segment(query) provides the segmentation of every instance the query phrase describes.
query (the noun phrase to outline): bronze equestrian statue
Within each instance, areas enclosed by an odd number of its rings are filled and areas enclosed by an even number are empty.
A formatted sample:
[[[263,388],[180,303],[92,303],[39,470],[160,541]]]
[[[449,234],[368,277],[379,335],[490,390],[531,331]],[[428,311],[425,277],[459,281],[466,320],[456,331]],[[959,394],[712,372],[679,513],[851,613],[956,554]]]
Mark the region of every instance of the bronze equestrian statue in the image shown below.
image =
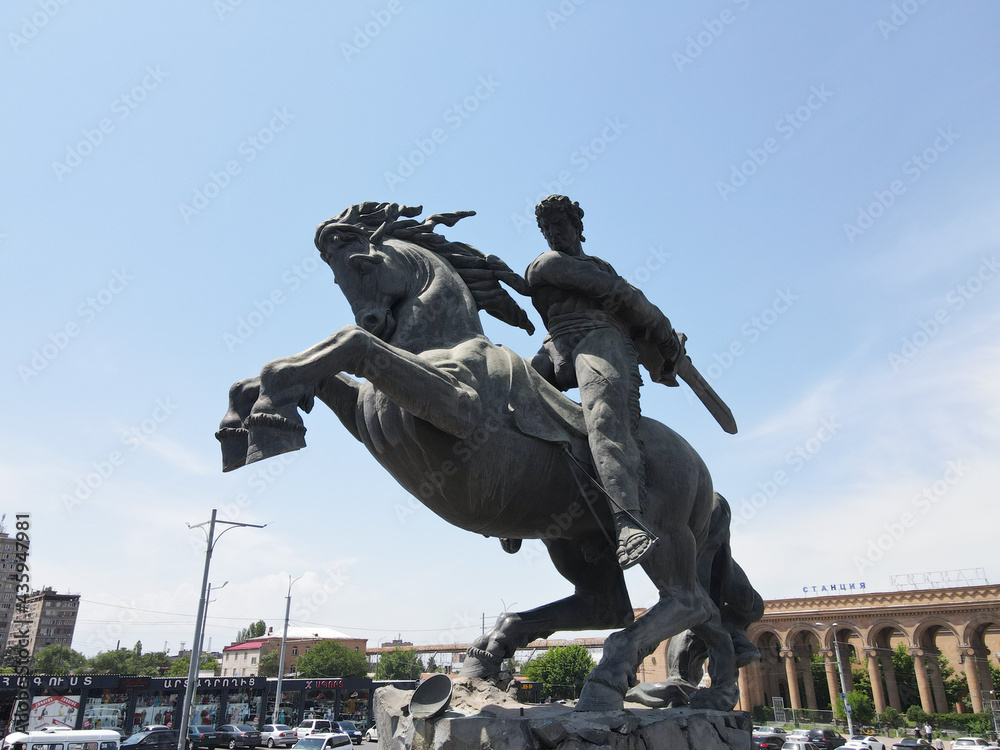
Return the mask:
[[[695,707],[731,710],[737,701],[737,669],[760,655],[744,635],[747,625],[760,617],[763,602],[729,552],[729,504],[714,491],[708,469],[690,445],[669,427],[647,417],[638,418],[634,434],[645,458],[642,527],[658,540],[637,562],[658,588],[659,601],[635,620],[615,542],[616,523],[593,460],[586,416],[581,408],[515,352],[492,343],[483,335],[478,310],[531,332],[532,322],[499,283],[527,296],[533,289],[501,260],[435,232],[437,225],[451,226],[473,212],[442,214],[416,221],[423,208],[368,202],[351,207],[317,227],[315,243],[355,314],[355,322],[303,352],[266,363],[257,377],[237,382],[230,390],[228,411],[218,431],[225,471],[305,446],[302,412],[309,413],[318,397],[402,486],[443,519],[468,531],[507,540],[542,539],[557,570],[575,586],[573,595],[528,611],[504,614],[470,649],[461,674],[480,679],[498,675],[504,660],[529,642],[557,631],[621,628],[606,639],[603,658],[588,677],[576,710],[621,709],[626,694],[651,706],[688,702]],[[684,634],[671,642],[670,663],[676,668],[669,682],[636,686],[636,667],[663,640]],[[683,379],[701,384],[683,354],[672,366]],[[694,690],[706,658],[712,686]],[[720,421],[719,405],[706,403]],[[670,376],[661,358],[659,376]]]

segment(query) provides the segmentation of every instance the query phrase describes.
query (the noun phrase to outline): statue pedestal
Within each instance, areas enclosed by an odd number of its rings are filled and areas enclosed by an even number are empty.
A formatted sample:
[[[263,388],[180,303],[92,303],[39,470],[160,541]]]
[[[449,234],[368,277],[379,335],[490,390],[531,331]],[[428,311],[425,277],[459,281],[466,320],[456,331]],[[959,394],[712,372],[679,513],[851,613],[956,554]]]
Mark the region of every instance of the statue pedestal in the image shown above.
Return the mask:
[[[596,750],[601,747],[622,750],[745,750],[750,747],[752,720],[748,713],[687,709],[652,709],[626,702],[625,710],[612,712],[574,712],[570,706],[560,704],[524,705],[494,687],[459,681],[455,684],[452,705],[441,715],[429,720],[409,716],[408,705],[412,692],[389,687],[377,689],[374,700],[380,750],[467,750],[484,747],[494,750]]]

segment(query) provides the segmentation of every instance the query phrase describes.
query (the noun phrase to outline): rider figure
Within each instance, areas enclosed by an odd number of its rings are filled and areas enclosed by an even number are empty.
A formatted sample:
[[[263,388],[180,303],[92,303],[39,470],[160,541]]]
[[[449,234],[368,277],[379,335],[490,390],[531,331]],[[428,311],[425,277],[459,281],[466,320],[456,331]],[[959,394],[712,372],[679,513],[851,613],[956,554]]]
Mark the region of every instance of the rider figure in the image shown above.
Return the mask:
[[[617,559],[622,568],[634,566],[656,541],[642,515],[645,483],[642,447],[639,437],[639,359],[634,340],[643,339],[657,349],[665,364],[658,382],[676,386],[672,373],[683,353],[683,342],[662,312],[615,272],[610,263],[583,253],[582,208],[565,196],[551,195],[536,205],[537,222],[550,248],[531,263],[524,276],[531,288],[533,304],[549,330],[542,347],[532,360],[532,366],[561,391],[578,386],[593,463],[609,499],[617,536]]]

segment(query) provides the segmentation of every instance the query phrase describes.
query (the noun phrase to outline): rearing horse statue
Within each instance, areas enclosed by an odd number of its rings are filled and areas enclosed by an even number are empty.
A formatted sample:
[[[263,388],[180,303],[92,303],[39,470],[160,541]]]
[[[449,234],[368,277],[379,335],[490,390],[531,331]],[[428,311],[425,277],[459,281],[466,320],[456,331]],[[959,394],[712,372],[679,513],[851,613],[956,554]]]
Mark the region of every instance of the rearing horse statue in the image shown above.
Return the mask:
[[[574,585],[573,595],[529,611],[505,614],[469,650],[461,674],[484,679],[500,674],[502,662],[531,641],[564,630],[621,629],[606,638],[603,658],[588,676],[576,710],[620,710],[640,662],[664,640],[673,637],[667,659],[673,671],[667,684],[635,686],[631,694],[648,705],[675,705],[688,699],[696,707],[731,710],[737,701],[737,667],[760,656],[744,635],[747,625],[760,617],[763,603],[729,553],[729,504],[714,492],[709,472],[693,448],[669,427],[643,416],[639,430],[646,457],[646,519],[660,541],[639,563],[658,589],[659,600],[636,620],[610,535],[614,528],[607,502],[600,502],[580,406],[555,389],[515,353],[486,339],[478,315],[479,309],[532,332],[530,320],[498,282],[527,294],[526,283],[500,260],[434,232],[439,224],[450,226],[472,212],[435,215],[418,223],[422,208],[362,202],[319,226],[315,242],[355,314],[355,322],[301,353],[268,362],[257,377],[237,382],[230,390],[230,407],[219,429],[225,471],[305,446],[302,412],[309,413],[318,397],[406,490],[446,521],[469,531],[506,540],[542,539],[558,572]],[[695,691],[706,657],[712,686]]]

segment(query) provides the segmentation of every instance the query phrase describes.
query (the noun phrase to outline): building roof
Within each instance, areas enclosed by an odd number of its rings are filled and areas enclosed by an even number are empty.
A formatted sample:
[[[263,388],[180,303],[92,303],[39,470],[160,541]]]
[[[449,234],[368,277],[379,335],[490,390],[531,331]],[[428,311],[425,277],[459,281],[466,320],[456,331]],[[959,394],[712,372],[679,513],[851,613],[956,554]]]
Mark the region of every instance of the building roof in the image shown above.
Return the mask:
[[[315,626],[289,626],[288,631],[287,641],[318,640],[333,640],[342,641],[349,640],[363,641],[367,639],[350,636],[330,628]],[[224,651],[258,650],[264,645],[271,642],[280,642],[281,636],[273,633],[268,636],[264,636],[240,643],[235,643],[225,647]]]

